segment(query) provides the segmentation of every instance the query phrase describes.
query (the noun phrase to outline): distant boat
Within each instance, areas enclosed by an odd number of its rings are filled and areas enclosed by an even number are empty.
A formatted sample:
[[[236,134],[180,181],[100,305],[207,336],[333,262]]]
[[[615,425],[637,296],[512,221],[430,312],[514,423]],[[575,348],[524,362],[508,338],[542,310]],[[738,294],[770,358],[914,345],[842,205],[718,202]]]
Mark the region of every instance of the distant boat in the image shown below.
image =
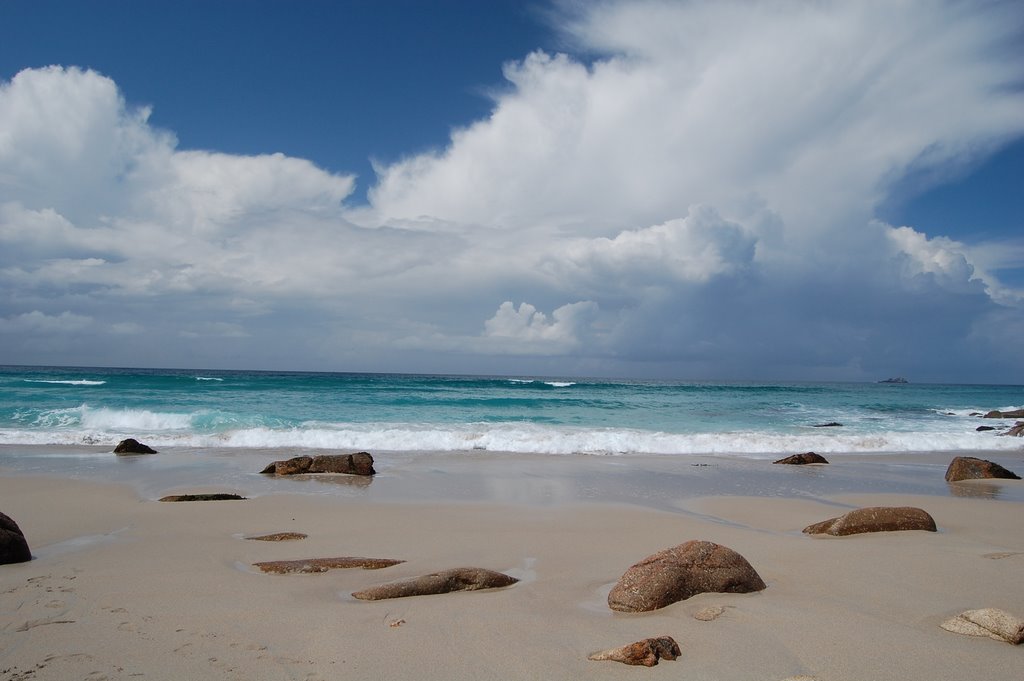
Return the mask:
[[[907,379],[902,377],[892,377],[879,381],[879,383],[894,384],[906,384],[910,382]]]

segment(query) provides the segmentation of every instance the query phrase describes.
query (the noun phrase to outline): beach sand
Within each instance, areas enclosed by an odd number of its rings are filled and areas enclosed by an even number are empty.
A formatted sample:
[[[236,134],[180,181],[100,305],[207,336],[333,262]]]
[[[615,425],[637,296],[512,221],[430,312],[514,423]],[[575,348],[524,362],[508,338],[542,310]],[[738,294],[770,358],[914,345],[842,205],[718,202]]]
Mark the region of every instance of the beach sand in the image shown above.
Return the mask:
[[[437,457],[379,464],[382,475],[371,483],[241,477],[229,485],[157,476],[146,485],[7,472],[0,474],[0,510],[20,523],[34,554],[32,562],[0,567],[0,679],[306,679],[598,679],[779,680],[804,675],[821,681],[1021,679],[1024,647],[944,632],[939,622],[964,610],[994,606],[1024,617],[1024,506],[1021,481],[945,485],[939,464],[907,460],[915,475],[938,473],[934,493],[866,492],[900,485],[851,485],[860,462],[801,470],[758,462],[735,463],[738,495],[711,468],[644,459],[605,461],[589,458]],[[752,594],[702,594],[649,614],[612,613],[605,604],[608,590],[629,566],[648,555],[691,539],[713,540],[743,554],[768,585]],[[506,589],[367,602],[351,598],[351,591],[461,565],[504,571],[522,581]],[[804,536],[802,527],[868,505],[919,505],[935,518],[940,532],[896,532],[838,538]],[[319,574],[263,574],[251,566],[257,561],[337,556],[405,559],[405,563],[379,570],[334,570]],[[593,652],[660,635],[673,636],[683,650],[680,659],[649,668],[586,659]],[[221,490],[251,496],[243,501],[160,503],[160,494]],[[259,542],[245,536],[288,531],[306,533],[302,541]],[[692,615],[711,605],[725,608],[719,618],[701,622]],[[759,474],[771,493],[751,494]],[[700,475],[717,480],[701,494]]]

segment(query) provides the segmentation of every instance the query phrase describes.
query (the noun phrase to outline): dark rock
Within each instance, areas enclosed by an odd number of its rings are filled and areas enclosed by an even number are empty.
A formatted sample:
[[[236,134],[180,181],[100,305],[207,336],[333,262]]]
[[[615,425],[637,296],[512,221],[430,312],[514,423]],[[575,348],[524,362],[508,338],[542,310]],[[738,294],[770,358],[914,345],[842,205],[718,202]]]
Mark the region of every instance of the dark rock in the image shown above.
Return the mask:
[[[373,457],[367,451],[350,454],[306,456],[295,457],[287,460],[273,462],[260,472],[266,474],[284,475],[334,473],[367,476],[373,476],[376,472],[373,467]]]
[[[675,660],[682,654],[676,641],[671,636],[662,636],[655,638],[650,638],[620,647],[597,652],[588,656],[588,660],[607,660],[616,661],[631,665],[641,665],[650,667],[658,664],[659,659]]]
[[[1021,479],[1018,475],[993,462],[973,457],[955,457],[951,462],[945,474],[945,481],[950,482],[972,479],[990,479],[994,478],[1005,479]]]
[[[827,422],[829,423],[817,424],[812,427],[820,428],[829,427],[842,427],[843,424],[838,422]]]
[[[319,558],[260,562],[253,565],[266,573],[284,574],[291,573],[321,573],[333,569],[348,569],[355,568],[375,570],[384,568],[405,562],[401,560],[355,557],[336,557],[332,558]]]
[[[992,426],[980,426],[976,428],[977,433],[978,432],[983,432],[996,430],[996,428]]]
[[[457,568],[382,585],[352,593],[353,597],[364,600],[377,600],[447,593],[457,591],[466,591],[507,587],[520,581],[505,574],[480,568]]]
[[[802,454],[795,454],[773,462],[773,463],[778,464],[802,465],[813,464],[828,464],[829,462],[823,457],[813,452],[807,452]]]
[[[27,562],[31,560],[31,553],[26,539],[22,531],[15,521],[5,514],[0,513],[0,564],[9,564]]]
[[[277,542],[282,541],[290,541],[306,539],[308,535],[296,532],[280,532],[271,534],[245,537],[248,540]]]
[[[765,589],[766,585],[754,569],[741,555],[726,547],[707,541],[694,540],[656,553],[633,565],[621,577],[608,595],[610,609],[622,612],[643,612],[658,609],[704,592],[733,593],[746,593]]]
[[[160,498],[159,501],[164,502],[180,502],[203,501],[243,500],[247,498],[236,494],[220,493],[205,493],[201,494],[193,494],[171,495]]]
[[[862,533],[913,530],[921,530],[935,532],[937,528],[933,518],[926,512],[919,508],[911,507],[868,507],[854,510],[842,516],[817,523],[806,527],[803,532],[809,534],[826,534],[834,536],[843,536]]]
[[[157,451],[146,445],[132,438],[120,441],[114,449],[114,453],[118,455],[153,454],[157,453]]]
[[[1024,418],[1024,409],[1016,409],[1018,410],[1005,411],[1005,412],[997,410],[990,411],[984,415],[984,418]]]

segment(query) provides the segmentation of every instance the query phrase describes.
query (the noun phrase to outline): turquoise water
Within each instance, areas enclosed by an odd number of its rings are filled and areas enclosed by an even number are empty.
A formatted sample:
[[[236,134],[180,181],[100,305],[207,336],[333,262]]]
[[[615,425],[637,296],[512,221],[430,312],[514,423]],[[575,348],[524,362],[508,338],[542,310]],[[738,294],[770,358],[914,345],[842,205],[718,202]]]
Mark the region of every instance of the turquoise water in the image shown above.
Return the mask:
[[[979,425],[1009,426],[1011,421],[981,420],[975,413],[1024,407],[1024,386],[851,383],[725,383],[556,378],[37,367],[0,367],[0,444],[79,445],[112,444],[129,436],[159,447],[252,448],[294,446],[311,448],[404,451],[481,451],[562,454],[712,454],[766,457],[797,451],[876,453],[926,451],[1021,450],[1024,440],[976,430]]]

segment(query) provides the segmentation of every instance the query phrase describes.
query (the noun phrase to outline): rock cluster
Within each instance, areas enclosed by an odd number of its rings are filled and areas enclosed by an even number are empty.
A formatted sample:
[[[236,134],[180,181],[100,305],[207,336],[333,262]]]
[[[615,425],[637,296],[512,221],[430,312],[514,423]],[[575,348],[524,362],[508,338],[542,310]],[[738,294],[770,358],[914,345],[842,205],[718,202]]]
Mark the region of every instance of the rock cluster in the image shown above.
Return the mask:
[[[424,595],[442,594],[457,591],[467,591],[505,587],[517,583],[517,579],[499,572],[473,567],[465,567],[452,569],[369,588],[352,593],[353,597],[363,600],[379,600]]]
[[[731,549],[708,541],[694,540],[651,555],[630,567],[621,577],[608,595],[607,601],[610,609],[621,612],[643,612],[658,609],[704,592],[745,593],[763,590],[767,586],[746,559]]]
[[[15,521],[5,514],[0,513],[0,564],[8,564],[26,562],[31,561],[31,553],[26,539],[22,531]]]
[[[641,640],[618,648],[609,649],[593,653],[587,657],[591,660],[607,660],[616,661],[631,665],[641,665],[649,667],[657,665],[660,659],[673,660],[677,659],[681,654],[680,648],[675,640],[669,635]]]
[[[951,462],[945,474],[945,481],[952,482],[970,479],[1020,479],[1020,476],[993,462],[973,457],[956,457]]]
[[[807,534],[826,534],[834,536],[843,536],[862,533],[914,530],[921,530],[935,532],[937,528],[933,518],[926,512],[919,508],[911,507],[870,507],[853,510],[842,516],[816,523],[804,528],[803,532]]]
[[[280,476],[303,474],[335,473],[368,476],[375,475],[373,456],[365,451],[351,454],[304,456],[294,457],[287,460],[273,462],[261,471],[262,474],[272,474]]]

